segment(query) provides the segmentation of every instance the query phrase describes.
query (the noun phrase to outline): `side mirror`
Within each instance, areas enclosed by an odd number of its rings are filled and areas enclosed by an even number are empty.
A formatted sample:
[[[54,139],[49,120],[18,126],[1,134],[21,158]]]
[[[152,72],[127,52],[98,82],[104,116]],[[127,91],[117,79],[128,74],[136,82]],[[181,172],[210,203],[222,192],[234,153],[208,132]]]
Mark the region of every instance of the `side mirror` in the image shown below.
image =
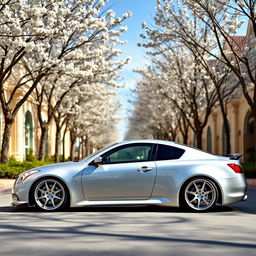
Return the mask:
[[[102,157],[98,157],[94,159],[92,163],[96,165],[98,165],[102,163]]]

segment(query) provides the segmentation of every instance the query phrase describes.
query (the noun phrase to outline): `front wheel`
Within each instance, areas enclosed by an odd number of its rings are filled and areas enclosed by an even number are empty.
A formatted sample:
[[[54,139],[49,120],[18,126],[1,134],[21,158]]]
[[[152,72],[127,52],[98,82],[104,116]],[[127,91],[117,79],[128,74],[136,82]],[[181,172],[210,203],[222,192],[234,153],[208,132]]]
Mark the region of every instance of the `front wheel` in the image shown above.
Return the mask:
[[[184,186],[183,193],[182,204],[187,208],[197,211],[205,211],[209,210],[216,204],[218,197],[218,190],[214,182],[209,179],[205,178],[195,178],[191,180]]]
[[[67,191],[64,185],[59,181],[53,178],[45,178],[45,179],[38,181],[35,185],[33,191],[32,189],[32,194],[33,200],[37,208],[38,208],[45,211],[53,211],[61,209],[67,204]]]

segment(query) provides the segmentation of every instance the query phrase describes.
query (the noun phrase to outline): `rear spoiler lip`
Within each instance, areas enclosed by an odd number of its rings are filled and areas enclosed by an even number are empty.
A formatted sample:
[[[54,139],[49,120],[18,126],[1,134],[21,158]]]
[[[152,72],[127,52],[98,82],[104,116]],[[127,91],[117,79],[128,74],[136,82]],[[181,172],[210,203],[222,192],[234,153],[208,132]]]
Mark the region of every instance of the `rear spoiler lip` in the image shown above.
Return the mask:
[[[239,160],[242,156],[244,154],[240,153],[234,153],[236,154],[225,155],[225,156],[230,158],[230,160]]]

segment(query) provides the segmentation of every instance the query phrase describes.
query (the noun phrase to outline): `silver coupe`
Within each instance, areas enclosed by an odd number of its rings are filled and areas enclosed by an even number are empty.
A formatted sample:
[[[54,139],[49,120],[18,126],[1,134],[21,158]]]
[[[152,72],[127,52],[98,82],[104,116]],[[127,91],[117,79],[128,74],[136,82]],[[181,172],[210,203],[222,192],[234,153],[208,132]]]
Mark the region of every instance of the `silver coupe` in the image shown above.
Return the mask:
[[[101,150],[85,159],[78,162],[67,162],[34,168],[19,175],[14,185],[12,192],[13,205],[26,204],[30,206],[35,206],[42,210],[48,211],[59,210],[66,206],[75,207],[102,205],[153,205],[180,206],[197,211],[209,211],[215,204],[228,205],[246,199],[246,181],[239,160],[242,154],[236,154],[224,157],[214,155],[177,143],[158,140],[130,140],[115,144]]]

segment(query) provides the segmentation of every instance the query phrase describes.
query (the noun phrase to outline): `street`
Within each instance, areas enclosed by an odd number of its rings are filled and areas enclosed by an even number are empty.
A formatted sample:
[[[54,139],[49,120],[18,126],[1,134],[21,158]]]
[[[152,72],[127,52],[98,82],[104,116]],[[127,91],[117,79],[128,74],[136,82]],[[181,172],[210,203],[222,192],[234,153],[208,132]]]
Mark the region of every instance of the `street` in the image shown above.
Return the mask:
[[[61,212],[44,213],[32,208],[14,208],[10,206],[11,200],[10,191],[0,192],[0,256],[15,255],[19,256],[35,255],[39,256],[74,255],[200,255],[238,255],[255,256],[256,246],[256,189],[249,189],[248,200],[231,206],[217,206],[212,212],[204,213],[197,213],[185,212],[180,209],[154,206],[134,207],[99,207],[77,208]]]

